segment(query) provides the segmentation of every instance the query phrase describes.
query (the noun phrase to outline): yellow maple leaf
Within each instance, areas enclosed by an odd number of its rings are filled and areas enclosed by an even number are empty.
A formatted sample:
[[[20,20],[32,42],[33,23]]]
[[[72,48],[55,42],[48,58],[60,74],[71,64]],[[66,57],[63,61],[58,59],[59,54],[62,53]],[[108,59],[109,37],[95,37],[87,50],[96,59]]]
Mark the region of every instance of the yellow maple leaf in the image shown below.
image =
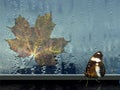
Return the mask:
[[[65,46],[68,42],[63,39],[65,38],[50,38],[51,33],[55,26],[55,25],[52,21],[52,17],[51,13],[49,13],[42,16],[38,16],[37,21],[36,19],[35,26],[31,28],[28,22],[24,17],[20,16],[19,17],[15,19],[15,24],[14,26],[10,28],[13,33],[14,34],[16,38],[14,39],[8,39],[7,41],[9,45],[11,50],[16,51],[14,52],[18,53],[18,57],[27,57],[33,55],[33,56],[38,64],[42,66],[42,65],[46,65],[50,66],[51,65],[55,65],[56,63],[56,61],[54,57],[57,54],[59,54],[63,52]]]

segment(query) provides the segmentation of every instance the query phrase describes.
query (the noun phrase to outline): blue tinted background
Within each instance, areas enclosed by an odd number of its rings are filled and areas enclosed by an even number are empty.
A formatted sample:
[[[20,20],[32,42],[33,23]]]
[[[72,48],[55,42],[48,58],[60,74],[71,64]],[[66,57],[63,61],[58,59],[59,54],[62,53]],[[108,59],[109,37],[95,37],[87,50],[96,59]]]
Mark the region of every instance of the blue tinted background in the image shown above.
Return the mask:
[[[99,50],[103,52],[104,56],[104,61],[106,69],[106,72],[109,73],[115,74],[119,73],[120,63],[120,49],[119,51],[120,45],[120,12],[120,0],[0,0],[0,74],[11,73],[54,73],[58,74],[63,73],[67,74],[68,73],[76,73],[80,74],[84,72],[87,63],[92,54]],[[20,60],[15,57],[17,55],[14,51],[10,50],[9,46],[5,39],[14,39],[15,37],[11,31],[6,27],[9,26],[13,26],[14,24],[14,19],[20,15],[21,15],[26,18],[29,22],[31,26],[34,26],[35,21],[38,15],[43,15],[46,13],[50,13],[48,12],[52,12],[53,21],[56,25],[51,35],[51,38],[63,37],[67,40],[71,40],[71,41],[65,48],[65,53],[58,55],[58,62],[59,62],[56,66],[46,67],[41,67],[37,66],[33,59],[27,67],[25,63],[29,63],[29,57],[25,59],[20,59]]]

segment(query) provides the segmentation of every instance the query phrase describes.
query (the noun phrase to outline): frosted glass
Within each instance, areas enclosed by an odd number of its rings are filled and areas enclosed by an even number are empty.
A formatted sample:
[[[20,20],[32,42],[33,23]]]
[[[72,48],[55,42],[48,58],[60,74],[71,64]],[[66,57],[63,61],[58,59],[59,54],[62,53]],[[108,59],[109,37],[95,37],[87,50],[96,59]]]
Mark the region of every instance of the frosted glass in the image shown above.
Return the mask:
[[[83,74],[85,70],[87,63],[92,55],[97,51],[102,51],[104,56],[104,62],[106,69],[106,73],[109,74],[116,74],[120,73],[120,19],[120,1],[118,0],[0,0],[0,74],[12,74],[10,73],[17,74],[17,73],[24,74],[54,74],[52,73],[59,74]],[[65,40],[70,41],[66,46],[65,48],[65,52],[60,54],[56,57],[58,60],[58,64],[54,66],[47,66],[41,67],[37,65],[35,61],[31,61],[27,66],[25,64],[29,62],[29,58],[22,59],[18,60],[15,56],[18,55],[13,51],[11,50],[8,44],[5,40],[8,39],[14,39],[15,37],[13,33],[7,27],[13,26],[15,18],[19,16],[20,15],[24,17],[28,20],[31,26],[34,26],[35,21],[38,15],[43,15],[47,13],[52,13],[52,17],[53,21],[56,25],[51,35],[51,38],[65,37]]]

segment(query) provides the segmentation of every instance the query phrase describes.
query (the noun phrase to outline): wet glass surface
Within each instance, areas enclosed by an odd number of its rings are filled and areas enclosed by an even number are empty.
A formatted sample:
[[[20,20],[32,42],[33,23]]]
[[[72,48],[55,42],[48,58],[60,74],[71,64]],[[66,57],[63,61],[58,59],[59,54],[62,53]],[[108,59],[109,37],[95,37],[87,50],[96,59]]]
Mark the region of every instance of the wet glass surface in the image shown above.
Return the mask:
[[[118,0],[35,0],[37,1],[29,0],[0,0],[0,74],[83,74],[86,68],[87,62],[88,62],[90,57],[97,51],[102,51],[104,56],[104,62],[107,74],[120,74],[120,34],[120,11],[119,13],[120,7],[120,1]],[[46,14],[48,13],[52,13],[52,20],[56,25],[50,35],[50,38],[58,38],[63,37],[66,41],[70,41],[69,42],[64,48],[64,52],[60,53],[56,55],[57,63],[56,65],[50,66],[43,66],[43,67],[37,64],[34,59],[32,60],[31,61],[31,57],[22,58],[16,57],[18,54],[18,52],[13,51],[10,47],[6,40],[11,39],[15,39],[16,37],[12,31],[7,27],[12,27],[15,23],[15,19],[20,15],[24,17],[29,23],[31,27],[34,27],[37,16]],[[41,50],[40,47],[39,50]]]

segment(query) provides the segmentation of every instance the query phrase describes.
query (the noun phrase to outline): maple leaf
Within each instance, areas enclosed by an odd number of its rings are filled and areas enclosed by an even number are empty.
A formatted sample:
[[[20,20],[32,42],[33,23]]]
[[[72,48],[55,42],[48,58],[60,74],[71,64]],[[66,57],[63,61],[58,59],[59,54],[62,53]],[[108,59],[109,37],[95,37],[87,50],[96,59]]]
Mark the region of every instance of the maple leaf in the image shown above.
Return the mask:
[[[55,26],[55,25],[52,21],[52,17],[51,13],[49,13],[42,16],[38,16],[37,21],[36,19],[35,25],[34,27],[30,27],[29,23],[24,17],[20,16],[19,17],[15,19],[15,25],[12,27],[10,27],[11,31],[12,31],[16,38],[14,39],[8,39],[7,41],[9,45],[11,50],[16,51],[14,52],[18,53],[18,57],[22,57],[23,58],[33,55],[33,56],[38,64],[42,66],[42,65],[46,65],[50,66],[51,65],[55,65],[56,63],[55,57],[54,56],[63,52],[64,50],[65,45],[69,42],[64,40],[66,39],[62,38],[50,38],[51,33],[53,30]]]

